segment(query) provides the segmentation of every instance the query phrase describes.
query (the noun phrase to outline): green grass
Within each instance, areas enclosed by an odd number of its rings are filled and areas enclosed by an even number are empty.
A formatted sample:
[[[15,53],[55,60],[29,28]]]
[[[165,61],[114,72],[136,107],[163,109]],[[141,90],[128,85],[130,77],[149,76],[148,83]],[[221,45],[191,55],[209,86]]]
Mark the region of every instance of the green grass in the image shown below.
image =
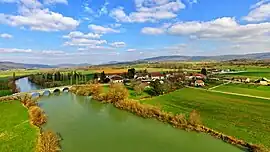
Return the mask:
[[[234,136],[240,139],[250,142],[258,144],[260,143],[270,147],[270,100],[266,100],[246,97],[216,93],[210,92],[203,90],[189,88],[185,88],[169,94],[145,100],[141,100],[141,102],[161,106],[163,110],[170,112],[177,113],[183,113],[188,114],[194,109],[200,112],[204,125],[211,128],[224,133],[228,135]]]
[[[228,84],[216,88],[213,90],[228,92],[243,94],[245,94],[249,95],[265,97],[270,98],[270,86],[265,86],[249,84]]]
[[[255,79],[262,78],[262,77],[269,78],[270,80],[270,72],[268,71],[262,71],[258,72],[254,71],[251,72],[247,71],[248,72],[233,73],[225,74],[221,74],[223,75],[233,77],[248,77],[255,80]]]
[[[8,102],[4,102],[0,103],[0,151],[3,152],[33,152],[35,151],[36,141],[38,134],[38,129],[29,124],[28,118],[28,114],[27,109],[23,107],[19,101],[10,101]]]
[[[12,91],[8,90],[0,90],[0,97],[10,95],[12,94]]]

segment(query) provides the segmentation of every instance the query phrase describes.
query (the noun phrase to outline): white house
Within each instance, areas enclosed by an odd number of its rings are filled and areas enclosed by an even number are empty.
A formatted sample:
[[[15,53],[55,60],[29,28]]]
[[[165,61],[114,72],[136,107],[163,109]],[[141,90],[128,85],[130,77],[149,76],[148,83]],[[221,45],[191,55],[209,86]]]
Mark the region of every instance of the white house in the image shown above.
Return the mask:
[[[124,81],[123,77],[122,77],[118,75],[111,75],[113,76],[109,76],[110,82],[115,83],[123,83]]]
[[[200,80],[196,80],[195,82],[195,86],[200,87],[201,87],[205,86],[204,81]]]

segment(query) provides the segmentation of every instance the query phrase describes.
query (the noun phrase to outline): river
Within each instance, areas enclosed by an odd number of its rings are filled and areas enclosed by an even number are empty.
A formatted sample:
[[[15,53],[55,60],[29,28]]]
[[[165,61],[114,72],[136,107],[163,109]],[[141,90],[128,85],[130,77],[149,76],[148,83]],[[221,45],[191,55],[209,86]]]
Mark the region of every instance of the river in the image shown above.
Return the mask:
[[[59,95],[54,95],[47,97],[43,97],[40,99],[39,104],[48,117],[48,122],[43,126],[44,130],[48,129],[59,133],[63,139],[61,142],[63,152],[125,152],[177,152],[181,151],[186,152],[238,152],[241,150],[229,144],[227,144],[208,135],[200,133],[188,132],[174,128],[169,125],[165,124],[153,119],[145,119],[134,115],[128,112],[120,110],[109,104],[102,104],[87,97],[77,96],[70,93],[63,93]],[[33,90],[38,88],[31,83],[25,83],[26,79],[20,81],[19,79],[17,85],[21,88]],[[24,86],[29,84],[29,86]]]

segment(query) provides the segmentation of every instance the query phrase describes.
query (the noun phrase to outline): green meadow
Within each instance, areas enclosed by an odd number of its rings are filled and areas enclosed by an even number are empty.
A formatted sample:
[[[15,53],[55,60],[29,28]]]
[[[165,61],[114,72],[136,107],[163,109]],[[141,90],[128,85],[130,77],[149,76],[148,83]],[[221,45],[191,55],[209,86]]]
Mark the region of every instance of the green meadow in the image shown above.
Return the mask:
[[[194,89],[190,88],[185,88],[169,94],[144,100],[141,100],[141,102],[155,105],[160,106],[164,110],[168,112],[177,113],[183,113],[187,115],[194,109],[200,113],[203,124],[218,131],[222,132],[228,135],[234,136],[240,139],[250,142],[258,144],[262,144],[266,146],[270,147],[270,104],[270,100],[266,100],[246,97],[241,96],[229,95],[221,93],[217,93],[209,92],[205,90]]]
[[[0,151],[3,152],[34,152],[35,150],[36,142],[38,135],[38,129],[30,124],[28,120],[28,114],[27,109],[23,107],[19,101],[10,101],[8,102],[0,102]]]
[[[243,94],[245,94],[249,95],[265,97],[270,98],[270,86],[265,86],[249,84],[225,84],[227,85],[223,85],[216,88],[213,90],[228,92]]]

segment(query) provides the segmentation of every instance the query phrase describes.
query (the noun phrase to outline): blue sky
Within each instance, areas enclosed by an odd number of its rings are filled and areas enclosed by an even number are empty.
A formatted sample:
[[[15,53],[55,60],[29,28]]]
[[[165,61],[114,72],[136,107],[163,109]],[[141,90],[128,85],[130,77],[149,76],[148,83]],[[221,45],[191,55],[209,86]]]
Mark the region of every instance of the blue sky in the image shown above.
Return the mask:
[[[168,55],[206,55],[239,54],[266,52],[270,52],[270,0],[228,0],[224,1],[210,0],[96,0],[0,0],[0,61],[8,61],[28,63],[54,64],[65,63],[88,63],[97,64],[112,61],[126,61],[140,59],[150,57]]]

